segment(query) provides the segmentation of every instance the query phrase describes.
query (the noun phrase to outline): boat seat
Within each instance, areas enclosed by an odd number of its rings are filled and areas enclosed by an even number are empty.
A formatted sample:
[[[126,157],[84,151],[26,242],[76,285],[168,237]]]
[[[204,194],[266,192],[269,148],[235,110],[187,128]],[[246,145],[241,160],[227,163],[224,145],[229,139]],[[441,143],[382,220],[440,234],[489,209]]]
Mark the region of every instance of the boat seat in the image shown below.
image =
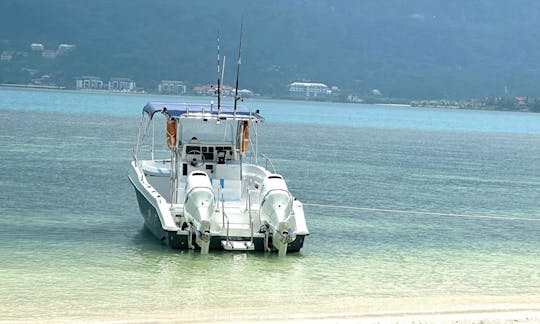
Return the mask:
[[[170,175],[170,162],[166,161],[160,161],[144,160],[139,162],[143,171],[146,175],[155,176],[169,177]]]

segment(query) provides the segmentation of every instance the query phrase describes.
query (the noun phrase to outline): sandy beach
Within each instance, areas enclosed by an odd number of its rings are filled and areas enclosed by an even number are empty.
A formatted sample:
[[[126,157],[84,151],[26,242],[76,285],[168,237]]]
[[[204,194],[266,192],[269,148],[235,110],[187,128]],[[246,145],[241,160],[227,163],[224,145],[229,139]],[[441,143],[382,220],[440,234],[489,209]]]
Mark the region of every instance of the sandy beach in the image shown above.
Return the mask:
[[[283,312],[265,313],[261,310],[261,314],[254,314],[250,312],[244,314],[239,310],[234,310],[229,314],[219,311],[208,310],[208,312],[195,314],[183,312],[177,313],[173,311],[169,314],[150,314],[135,316],[115,314],[101,317],[65,317],[41,319],[31,318],[5,321],[0,319],[0,323],[27,323],[31,322],[50,323],[110,323],[114,324],[127,323],[208,323],[274,324],[295,323],[299,324],[316,323],[343,323],[347,324],[360,323],[392,324],[396,323],[413,324],[426,324],[431,323],[454,324],[468,323],[479,324],[528,323],[540,323],[540,304],[525,304],[518,306],[514,305],[510,308],[500,304],[500,308],[490,307],[483,308],[477,307],[464,308],[452,310],[398,311],[389,310],[383,311],[350,312],[334,313],[289,313]]]
[[[173,318],[151,318],[151,314],[148,318],[134,319],[79,319],[75,318],[67,319],[51,319],[38,322],[45,323],[105,323],[120,324],[127,323],[131,324],[141,323],[230,323],[249,324],[253,323],[262,324],[284,324],[288,323],[297,324],[313,324],[338,323],[351,324],[355,323],[380,324],[394,324],[398,323],[411,324],[489,324],[522,323],[529,324],[540,323],[540,309],[520,309],[518,310],[481,310],[440,312],[398,313],[389,312],[385,313],[352,313],[330,314],[296,314],[292,316],[255,316],[247,318],[240,317],[220,318],[214,318],[194,317],[185,319]],[[24,319],[16,321],[0,321],[0,323],[25,323],[34,322],[33,320]]]
[[[505,323],[540,323],[540,310],[503,310],[499,311],[491,310],[485,311],[457,312],[431,313],[382,313],[346,314],[326,316],[322,315],[313,317],[284,319],[280,320],[262,320],[239,322],[242,323],[263,323],[267,324],[290,323],[378,323],[382,324],[401,323],[441,323],[445,324],[456,323],[500,324]]]

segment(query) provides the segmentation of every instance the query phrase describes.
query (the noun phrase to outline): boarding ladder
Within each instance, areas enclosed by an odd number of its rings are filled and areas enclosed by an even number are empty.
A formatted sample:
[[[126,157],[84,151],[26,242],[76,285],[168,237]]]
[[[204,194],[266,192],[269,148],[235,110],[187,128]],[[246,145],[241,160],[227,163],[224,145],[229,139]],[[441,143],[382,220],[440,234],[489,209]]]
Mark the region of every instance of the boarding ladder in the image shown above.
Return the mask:
[[[226,226],[226,239],[221,241],[222,248],[229,251],[251,251],[255,249],[255,246],[253,240],[253,220],[251,208],[251,201],[249,193],[249,186],[246,187],[247,195],[246,201],[247,205],[247,209],[249,216],[250,240],[232,240],[229,234],[230,226],[229,218],[225,212],[224,203],[223,191],[220,185],[219,187],[218,185],[219,191],[218,195],[221,199],[221,204],[222,222],[223,226]]]

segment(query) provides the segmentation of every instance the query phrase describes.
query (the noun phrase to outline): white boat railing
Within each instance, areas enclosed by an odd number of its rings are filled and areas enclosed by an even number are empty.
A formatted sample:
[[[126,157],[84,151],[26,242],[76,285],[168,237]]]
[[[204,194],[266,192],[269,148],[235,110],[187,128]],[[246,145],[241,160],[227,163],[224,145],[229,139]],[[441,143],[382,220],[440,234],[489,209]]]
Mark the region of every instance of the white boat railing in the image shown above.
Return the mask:
[[[218,188],[218,195],[221,199],[222,226],[226,226],[226,245],[230,247],[230,237],[229,233],[230,229],[230,222],[228,217],[225,211],[224,204],[223,190],[220,185]],[[246,199],[247,205],[247,210],[249,217],[250,239],[250,244],[253,244],[254,240],[254,230],[253,232],[254,225],[253,214],[251,208],[251,198],[250,196],[249,187],[246,187],[246,191],[247,195]]]
[[[223,218],[223,222],[225,219],[227,223],[226,230],[226,241],[227,247],[229,244],[229,228],[230,226],[228,217],[225,212],[225,211],[222,212]]]
[[[247,209],[249,214],[250,230],[250,241],[252,245],[253,243],[253,221],[251,207],[251,197],[249,188],[249,184],[246,188],[247,195],[247,199],[246,197],[248,207]]]
[[[270,158],[266,155],[262,153],[260,154],[265,160],[265,169],[269,170],[268,169],[268,165],[269,163],[272,168],[272,172],[274,173],[278,173],[277,172]]]
[[[135,164],[141,175],[139,181],[143,181],[144,177],[144,172],[143,172],[141,164],[140,164],[136,154],[135,150],[132,150],[133,162],[134,160]]]

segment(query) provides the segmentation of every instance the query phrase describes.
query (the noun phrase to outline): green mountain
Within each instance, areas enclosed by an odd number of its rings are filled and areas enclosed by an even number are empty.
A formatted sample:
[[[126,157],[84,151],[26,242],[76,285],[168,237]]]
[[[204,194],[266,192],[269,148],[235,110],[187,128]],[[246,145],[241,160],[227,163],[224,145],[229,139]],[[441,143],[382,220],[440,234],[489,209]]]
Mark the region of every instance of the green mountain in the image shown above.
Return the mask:
[[[0,51],[12,55],[11,59],[0,62],[0,82],[27,82],[29,78],[48,73],[61,84],[73,87],[75,78],[81,75],[95,75],[107,80],[110,76],[134,78],[140,86],[152,88],[162,79],[185,80],[191,86],[210,83],[216,79],[216,39],[219,30],[221,42],[221,54],[226,56],[225,83],[233,85],[241,16],[245,20],[241,76],[241,86],[267,95],[279,95],[286,92],[288,83],[295,81],[322,82],[349,92],[364,94],[378,88],[384,96],[408,98],[453,98],[510,95],[540,96],[540,2],[533,0],[508,1],[498,0],[363,0],[326,1],[322,0],[224,1],[122,0],[1,0],[0,5]],[[30,50],[30,43],[42,43],[46,49],[56,49],[61,43],[77,45],[73,52],[51,59],[45,59]]]

